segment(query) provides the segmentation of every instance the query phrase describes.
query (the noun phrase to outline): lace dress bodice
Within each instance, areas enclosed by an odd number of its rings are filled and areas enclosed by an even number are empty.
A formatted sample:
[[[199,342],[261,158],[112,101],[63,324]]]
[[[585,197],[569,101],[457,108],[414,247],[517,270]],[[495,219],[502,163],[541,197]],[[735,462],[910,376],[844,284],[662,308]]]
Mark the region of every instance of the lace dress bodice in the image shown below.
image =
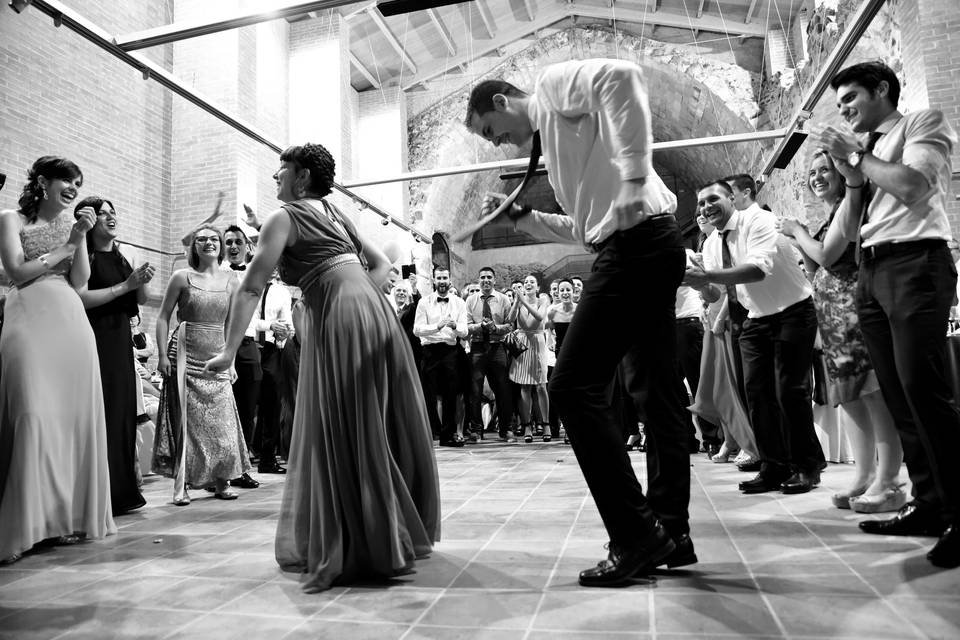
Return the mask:
[[[73,222],[70,216],[66,214],[61,214],[48,224],[24,224],[20,230],[20,239],[26,261],[35,260],[40,256],[60,247],[68,240]],[[47,275],[66,275],[70,270],[73,261],[70,257],[51,267]]]

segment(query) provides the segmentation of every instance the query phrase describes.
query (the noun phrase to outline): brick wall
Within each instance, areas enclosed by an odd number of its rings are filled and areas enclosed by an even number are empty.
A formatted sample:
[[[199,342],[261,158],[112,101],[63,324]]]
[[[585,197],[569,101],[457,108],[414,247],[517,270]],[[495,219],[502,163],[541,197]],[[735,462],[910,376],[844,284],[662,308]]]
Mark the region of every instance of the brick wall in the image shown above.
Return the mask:
[[[119,215],[121,239],[152,247],[161,248],[165,215],[171,206],[172,190],[169,160],[172,141],[171,94],[153,82],[145,82],[140,74],[66,28],[56,29],[51,19],[31,7],[18,16],[4,4],[0,9],[0,146],[3,150],[0,170],[8,175],[7,185],[0,194],[0,209],[14,208],[29,167],[40,155],[55,154],[73,159],[85,174],[81,196],[100,194],[114,202]],[[70,3],[87,19],[113,33],[127,33],[170,22],[173,11],[173,0],[142,2],[104,0]],[[144,52],[150,59],[168,69],[172,67],[172,48],[164,45]],[[164,265],[168,262],[152,252],[136,250],[137,258]],[[160,292],[168,269],[160,273],[151,288]],[[156,301],[144,310],[151,327]]]

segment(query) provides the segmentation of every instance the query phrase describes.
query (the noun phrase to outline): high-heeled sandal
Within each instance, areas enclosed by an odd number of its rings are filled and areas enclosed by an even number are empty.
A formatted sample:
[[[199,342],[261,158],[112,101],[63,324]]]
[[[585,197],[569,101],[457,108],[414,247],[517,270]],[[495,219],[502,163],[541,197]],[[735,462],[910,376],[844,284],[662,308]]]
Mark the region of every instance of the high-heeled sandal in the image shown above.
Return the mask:
[[[833,506],[839,509],[851,509],[851,500],[863,495],[867,489],[867,484],[847,492],[840,492],[834,493],[831,499]]]
[[[865,494],[858,496],[849,498],[849,508],[858,513],[882,513],[899,511],[906,503],[908,499],[906,495],[901,488],[898,486],[888,488],[877,494]]]

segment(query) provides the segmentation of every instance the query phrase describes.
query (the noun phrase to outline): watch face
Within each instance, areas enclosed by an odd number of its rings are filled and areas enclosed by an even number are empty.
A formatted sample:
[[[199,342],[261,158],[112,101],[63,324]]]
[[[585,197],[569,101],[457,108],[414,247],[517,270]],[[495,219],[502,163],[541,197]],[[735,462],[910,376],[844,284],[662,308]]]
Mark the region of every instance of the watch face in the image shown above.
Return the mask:
[[[847,159],[848,164],[852,167],[856,168],[859,164],[862,158],[863,152],[857,151],[850,153]]]

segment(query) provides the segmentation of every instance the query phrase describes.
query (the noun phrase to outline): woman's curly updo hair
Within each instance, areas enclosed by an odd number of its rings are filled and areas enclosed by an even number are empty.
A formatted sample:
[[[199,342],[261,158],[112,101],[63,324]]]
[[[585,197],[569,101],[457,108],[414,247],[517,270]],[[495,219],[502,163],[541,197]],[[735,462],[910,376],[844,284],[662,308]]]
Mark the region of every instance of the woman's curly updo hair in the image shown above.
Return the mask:
[[[68,159],[56,156],[43,156],[35,161],[33,165],[27,172],[27,181],[18,200],[19,210],[31,223],[36,221],[39,207],[41,202],[44,198],[44,190],[39,181],[40,175],[49,180],[59,179],[69,181],[79,178],[82,182],[83,176],[78,166]]]
[[[283,151],[280,157],[281,161],[294,163],[298,169],[307,169],[310,173],[310,180],[308,186],[308,192],[312,195],[322,198],[331,192],[335,174],[335,161],[327,149],[319,144],[307,143],[301,146],[292,146]]]

